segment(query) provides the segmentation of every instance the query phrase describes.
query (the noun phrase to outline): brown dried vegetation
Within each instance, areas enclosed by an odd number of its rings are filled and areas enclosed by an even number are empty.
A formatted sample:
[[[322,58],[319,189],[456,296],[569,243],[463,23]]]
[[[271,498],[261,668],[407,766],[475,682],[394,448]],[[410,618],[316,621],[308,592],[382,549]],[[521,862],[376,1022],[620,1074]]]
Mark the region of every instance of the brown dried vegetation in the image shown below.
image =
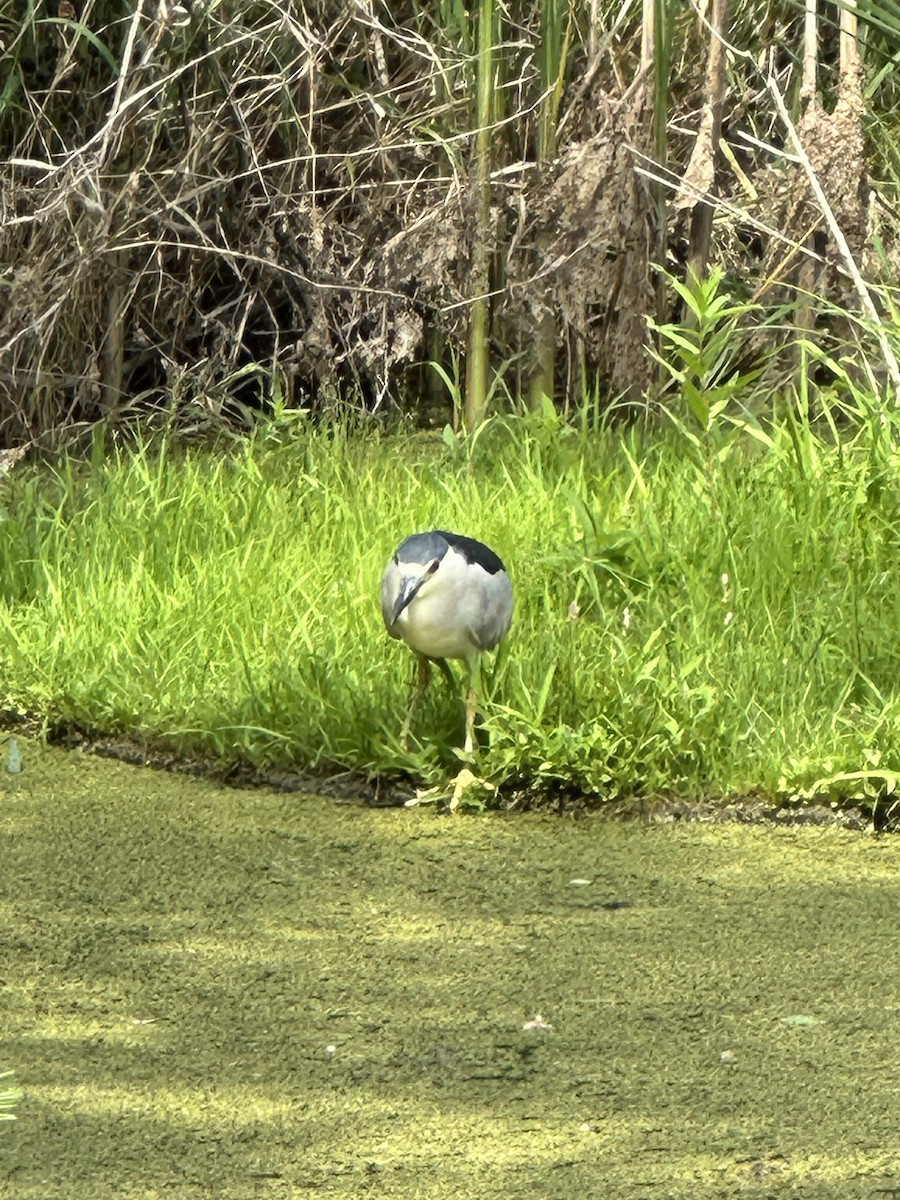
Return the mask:
[[[186,428],[241,416],[273,396],[328,413],[346,405],[374,410],[422,391],[431,358],[450,369],[464,353],[475,231],[472,31],[424,5],[260,0],[138,0],[124,9],[112,0],[37,0],[28,21],[0,14],[0,43],[9,69],[0,115],[0,436],[14,443],[72,423],[148,412]],[[604,4],[570,5],[573,32],[566,64],[555,161],[539,164],[535,155],[536,50],[542,32],[537,5],[505,24],[497,55],[497,108],[492,181],[492,333],[496,365],[523,362],[542,319],[552,312],[568,358],[557,380],[570,394],[597,378],[606,394],[639,393],[649,383],[644,322],[653,305],[654,203],[636,164],[649,161],[648,72],[641,66],[639,17],[601,38]],[[676,29],[683,45],[672,102],[670,182],[675,187],[691,155],[681,119],[694,126],[703,85],[704,27],[687,8]],[[837,108],[824,139],[808,128],[815,164],[828,179],[837,141],[842,168],[853,157],[853,195],[830,195],[856,251],[862,231],[860,111]],[[778,216],[778,227],[801,242],[819,222],[816,211],[799,203]],[[745,81],[736,88],[736,119],[761,130]],[[757,72],[749,57],[731,61],[732,72]],[[739,248],[733,220],[721,245]],[[771,67],[786,88],[792,66]],[[741,192],[727,178],[718,192]]]

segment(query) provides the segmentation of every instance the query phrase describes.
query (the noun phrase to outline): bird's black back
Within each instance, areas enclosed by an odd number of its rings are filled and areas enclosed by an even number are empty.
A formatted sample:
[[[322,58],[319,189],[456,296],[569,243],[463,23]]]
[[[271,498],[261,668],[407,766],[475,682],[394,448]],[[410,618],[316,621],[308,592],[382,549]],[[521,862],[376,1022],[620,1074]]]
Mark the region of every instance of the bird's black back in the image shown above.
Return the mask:
[[[489,574],[493,575],[500,571],[505,571],[504,564],[497,554],[484,544],[475,539],[442,530],[437,530],[433,532],[445,539],[448,544],[465,558],[468,563],[478,565]]]

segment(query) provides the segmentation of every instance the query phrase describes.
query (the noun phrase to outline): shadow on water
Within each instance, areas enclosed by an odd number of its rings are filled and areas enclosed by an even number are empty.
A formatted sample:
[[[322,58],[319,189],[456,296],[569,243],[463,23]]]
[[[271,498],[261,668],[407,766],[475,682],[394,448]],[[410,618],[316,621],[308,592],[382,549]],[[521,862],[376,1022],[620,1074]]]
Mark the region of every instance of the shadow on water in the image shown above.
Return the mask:
[[[895,1126],[899,1047],[895,917],[900,907],[900,842],[835,829],[626,825],[535,816],[448,819],[424,811],[370,810],[292,795],[238,790],[27,746],[24,772],[0,787],[0,1002],[3,1010],[2,1069],[14,1068],[23,1094],[16,1124],[0,1128],[0,1178],[22,1200],[128,1197],[446,1196],[634,1197],[873,1196],[900,1188]]]

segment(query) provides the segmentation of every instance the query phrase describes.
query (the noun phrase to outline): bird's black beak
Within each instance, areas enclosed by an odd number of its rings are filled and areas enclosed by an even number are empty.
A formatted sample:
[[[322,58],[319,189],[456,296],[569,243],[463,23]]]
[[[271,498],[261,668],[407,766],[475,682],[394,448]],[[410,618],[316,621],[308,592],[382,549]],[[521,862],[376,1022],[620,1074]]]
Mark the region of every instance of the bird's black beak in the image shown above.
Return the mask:
[[[410,604],[417,594],[424,581],[425,576],[417,577],[407,576],[402,579],[400,590],[394,607],[391,624],[394,625],[403,611]]]

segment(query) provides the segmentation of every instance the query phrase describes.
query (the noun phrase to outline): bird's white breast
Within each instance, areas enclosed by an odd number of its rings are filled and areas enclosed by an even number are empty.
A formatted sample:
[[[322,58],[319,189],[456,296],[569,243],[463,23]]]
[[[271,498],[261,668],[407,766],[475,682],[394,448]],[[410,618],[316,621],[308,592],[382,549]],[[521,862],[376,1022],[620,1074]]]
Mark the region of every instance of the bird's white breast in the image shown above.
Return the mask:
[[[470,659],[481,651],[493,649],[509,628],[512,608],[512,589],[505,572],[491,574],[475,563],[468,563],[464,557],[451,548],[447,552],[433,578],[427,580],[413,601],[401,614],[392,632],[401,637],[414,651],[432,658]]]

